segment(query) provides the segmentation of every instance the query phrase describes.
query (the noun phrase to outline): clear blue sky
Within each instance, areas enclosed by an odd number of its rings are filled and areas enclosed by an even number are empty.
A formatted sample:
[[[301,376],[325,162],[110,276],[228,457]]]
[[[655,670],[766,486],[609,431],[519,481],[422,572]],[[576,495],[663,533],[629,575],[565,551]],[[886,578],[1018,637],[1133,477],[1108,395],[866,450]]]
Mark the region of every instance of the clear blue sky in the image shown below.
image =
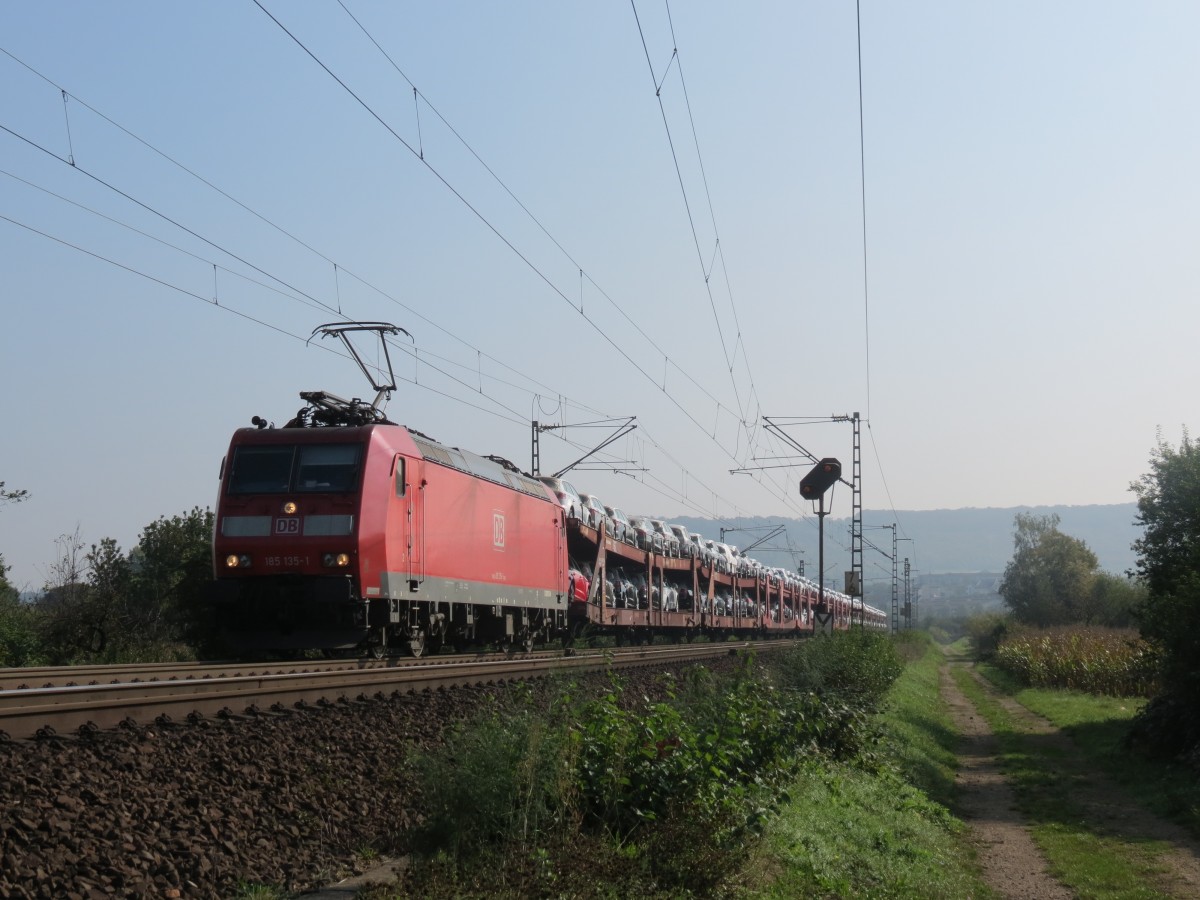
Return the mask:
[[[0,478],[32,499],[0,509],[0,546],[18,586],[40,587],[62,532],[132,545],[145,523],[213,502],[228,434],[257,414],[281,423],[299,407],[298,390],[369,393],[352,363],[303,338],[337,317],[395,322],[416,338],[395,352],[401,383],[388,414],[445,442],[529,464],[529,419],[568,423],[635,414],[642,428],[611,449],[649,471],[636,476],[580,472],[573,480],[633,512],[799,515],[798,469],[729,475],[782,448],[758,429],[758,417],[860,412],[865,419],[864,505],[911,509],[1127,502],[1161,429],[1172,443],[1196,419],[1200,121],[1200,5],[1189,2],[862,3],[868,304],[865,300],[855,6],[848,2],[673,3],[673,35],[662,3],[626,3],[262,3],[390,126],[390,133],[253,2],[99,4],[47,2],[0,4],[0,157],[0,292]],[[793,432],[815,454],[850,458],[850,427],[822,424]],[[568,464],[578,451],[547,435],[542,468]],[[159,155],[168,155],[245,206],[233,202]],[[350,10],[411,85],[346,13]],[[833,513],[849,514],[844,489]]]

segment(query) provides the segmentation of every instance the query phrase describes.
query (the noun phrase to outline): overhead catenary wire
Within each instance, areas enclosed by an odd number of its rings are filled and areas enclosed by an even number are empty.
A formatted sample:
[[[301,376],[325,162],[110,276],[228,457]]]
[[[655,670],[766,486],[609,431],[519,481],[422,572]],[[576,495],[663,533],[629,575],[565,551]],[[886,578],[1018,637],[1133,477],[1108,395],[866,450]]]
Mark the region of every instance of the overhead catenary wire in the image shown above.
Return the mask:
[[[726,367],[738,407],[739,420],[746,429],[745,410],[733,371],[733,365],[711,287],[710,272],[705,263],[687,189],[662,95],[662,86],[665,82],[666,71],[661,82],[657,79],[646,38],[637,9],[635,0],[631,0],[631,6],[641,41],[672,158],[696,252]],[[671,28],[673,46],[671,58],[668,67],[679,62],[679,53],[672,23]],[[681,63],[677,67],[683,84]],[[692,119],[693,138],[695,139],[695,127]],[[691,117],[690,102],[688,102],[689,119]],[[699,157],[698,139],[695,146]],[[719,236],[715,236],[715,243],[719,244]],[[715,235],[716,227],[714,215],[713,222]],[[703,163],[700,159],[701,170],[703,174]],[[711,214],[711,196],[709,196]],[[686,85],[684,91],[686,100]],[[707,192],[707,180],[705,186]]]
[[[11,223],[83,253],[196,299],[209,302],[207,298],[107,257],[19,222],[5,217]],[[48,194],[126,229],[148,238],[189,257],[206,263],[210,261],[183,248],[134,227],[105,214],[7,172],[2,172],[30,187]],[[501,403],[494,397],[487,398],[510,414],[505,416],[494,411],[438,390],[427,384],[421,384],[418,377],[411,379],[401,379],[407,382],[470,407],[496,416],[516,425],[525,425],[524,421],[516,410]],[[465,382],[429,362],[429,358],[439,359],[457,366],[461,364],[427,351],[423,361],[418,355],[416,349],[403,344],[395,344],[403,352],[411,354],[416,362],[421,363],[447,377],[458,384],[469,387]],[[220,269],[262,287],[302,303],[309,303],[305,296],[296,296],[280,290],[272,285],[257,281],[231,269],[212,263],[214,270]],[[263,320],[242,312],[232,307],[224,306],[225,310],[243,318],[291,337],[301,339],[301,337]],[[518,389],[523,389],[510,382],[501,382]],[[728,500],[721,499],[728,506],[733,506]],[[327,305],[319,303],[320,308],[328,309]],[[124,197],[123,192],[111,187]],[[663,490],[656,493],[664,494]],[[700,481],[693,476],[693,480]],[[274,279],[270,274],[265,274]]]
[[[860,168],[863,274],[864,324],[864,361],[866,388],[866,420],[869,426],[871,415],[870,329],[869,286],[868,273],[867,208],[865,165],[865,119],[863,99],[861,18],[861,0],[856,0],[856,32],[858,91],[858,105],[860,132]]]
[[[285,230],[281,229],[291,237],[303,246],[320,256],[330,261],[330,262],[335,268],[335,283],[336,281],[337,274],[340,270],[341,273],[349,275],[352,277],[358,278],[358,276],[355,276],[351,273],[347,271],[337,263],[328,257],[311,247],[306,244]],[[204,182],[214,189],[225,196],[233,202],[236,203],[243,208],[248,210],[261,219],[266,222],[270,224],[274,227],[278,228],[278,226],[263,217],[257,213],[253,213],[253,210],[249,210],[249,207],[246,206],[233,198],[220,189],[213,185],[209,182]],[[686,484],[690,474],[691,480],[694,484],[702,484],[699,479],[694,476],[694,474],[688,473],[689,472],[681,467],[681,470],[684,474],[684,483]],[[511,368],[511,367],[496,358],[489,355],[488,359],[510,370],[516,372],[516,370]],[[428,350],[421,350],[421,356],[419,360],[419,364],[427,364],[425,357],[431,355]],[[140,141],[147,146],[151,146],[135,136],[130,132],[126,129],[121,126],[116,126],[126,133],[132,136],[136,139]],[[457,340],[461,340],[461,338],[457,338],[453,333],[445,330],[446,329],[441,329],[441,326],[437,326],[436,323],[431,322],[431,324],[443,331],[450,336],[455,338]],[[449,363],[456,366],[460,365],[459,363],[449,360],[444,357],[438,357],[435,355],[433,355],[435,359],[440,359],[445,362]],[[510,419],[506,416],[501,416],[501,418],[504,418],[516,424],[525,424],[519,419],[514,417]],[[320,303],[320,305],[324,308],[332,311],[333,307],[329,304],[325,303],[321,303],[320,301],[316,301],[315,298],[311,298],[316,302]],[[676,365],[673,360],[668,360],[669,363],[676,368],[686,376],[687,376],[687,373]],[[272,290],[274,290],[280,293],[284,293],[275,288],[267,285],[262,286],[268,287]],[[100,115],[107,120],[111,122],[112,120],[108,119],[108,117],[102,114],[97,112],[98,115]],[[268,277],[272,278],[272,280],[277,280],[274,276],[264,272]],[[526,376],[521,373],[517,372],[516,374],[521,375],[522,378],[528,379],[528,376]],[[512,410],[511,407],[507,407],[508,412],[516,414],[514,413],[516,412]],[[228,252],[222,247],[217,246],[217,249],[219,249],[223,252]],[[716,492],[710,489],[705,486],[705,488],[715,495],[716,495]],[[261,284],[261,282],[253,281],[253,279],[247,279],[256,284]],[[486,375],[490,379],[495,378],[490,373]],[[241,277],[247,277],[239,273],[233,272]],[[475,386],[471,385],[471,390],[476,390]],[[110,189],[115,189],[110,185],[105,185],[106,187],[110,187]],[[509,385],[516,387],[508,382],[502,382]],[[756,478],[755,480],[762,484],[761,480]],[[155,150],[155,152],[162,153],[154,148],[150,148]],[[707,434],[707,429],[702,427],[702,431],[703,429]],[[722,446],[719,441],[717,444],[719,447]],[[180,227],[178,223],[172,222],[172,224],[175,224]],[[442,371],[444,375],[445,373],[443,370],[438,369],[437,371]],[[232,270],[222,269],[225,271],[234,271]],[[494,399],[489,397],[489,400],[493,400],[495,403]],[[63,160],[69,163],[70,165],[70,161]],[[395,301],[392,297],[394,303],[399,301]],[[728,502],[722,499],[722,502]],[[477,366],[476,371],[480,368]],[[497,381],[501,381],[500,379],[496,379]],[[61,160],[61,157],[55,157],[58,158]],[[185,231],[189,229],[184,228]],[[373,287],[372,286],[368,284],[369,287]],[[435,391],[435,393],[441,393],[436,391]],[[204,181],[202,178],[199,180]],[[122,193],[119,190],[118,193]],[[363,279],[357,279],[361,281]],[[430,321],[427,318],[426,321]],[[655,378],[653,381],[657,381]],[[426,387],[423,384],[422,387]],[[791,506],[790,502],[788,505]],[[92,107],[87,107],[90,109]],[[229,254],[232,256],[234,254]],[[367,282],[362,282],[365,284]],[[597,285],[598,289],[600,287]],[[418,315],[420,313],[415,313]],[[461,400],[457,402],[462,402]],[[186,168],[187,167],[184,167],[186,171]],[[196,173],[192,173],[193,175]],[[233,258],[237,258],[236,256]],[[709,396],[711,397],[711,393]],[[589,280],[590,282],[590,275]],[[194,176],[199,177],[200,176]],[[82,104],[85,105],[87,104]],[[88,251],[83,251],[86,252]],[[188,251],[183,251],[186,252]],[[722,255],[723,257],[723,252]],[[243,260],[238,260],[241,261]],[[248,264],[250,263],[245,263]],[[264,270],[259,270],[262,271]],[[453,398],[456,399],[458,398]]]
[[[558,296],[575,310],[576,308],[565,292],[556,285],[456,188],[450,183],[446,177],[418,152],[318,56],[257,0],[255,4],[300,48],[396,140],[415,157],[458,199]],[[577,310],[583,319],[644,378],[657,386],[657,380],[621,346],[594,320],[581,311]],[[669,391],[662,389],[663,395],[699,429],[708,436],[724,452],[737,462],[736,451],[730,451]],[[744,423],[744,412],[739,411],[737,420]],[[775,495],[787,504],[788,498]]]
[[[148,204],[101,178],[76,162],[72,162],[32,139],[0,123],[0,129],[36,149],[76,171],[111,191],[123,197],[149,213],[160,218],[206,244],[280,284],[318,304],[331,313],[337,313],[336,309],[274,275]]]

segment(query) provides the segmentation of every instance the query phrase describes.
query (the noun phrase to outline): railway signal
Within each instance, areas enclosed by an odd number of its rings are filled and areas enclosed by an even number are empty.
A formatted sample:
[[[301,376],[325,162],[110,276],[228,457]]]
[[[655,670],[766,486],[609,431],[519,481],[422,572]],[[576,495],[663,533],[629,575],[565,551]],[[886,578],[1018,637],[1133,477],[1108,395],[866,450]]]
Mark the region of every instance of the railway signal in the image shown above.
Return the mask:
[[[841,462],[835,458],[823,458],[800,482],[800,493],[805,499],[814,500],[822,496],[841,476]]]

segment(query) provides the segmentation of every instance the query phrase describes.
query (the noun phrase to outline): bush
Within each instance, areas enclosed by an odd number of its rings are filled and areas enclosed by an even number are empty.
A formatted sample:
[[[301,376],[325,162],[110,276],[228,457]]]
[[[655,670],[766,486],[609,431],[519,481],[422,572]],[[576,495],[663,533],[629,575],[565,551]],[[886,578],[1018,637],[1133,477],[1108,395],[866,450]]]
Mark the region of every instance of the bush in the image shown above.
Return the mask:
[[[825,696],[852,700],[856,704],[873,710],[904,668],[893,637],[873,632],[852,630],[806,641],[790,652],[771,655],[770,665],[784,686],[793,690],[810,691]]]
[[[1009,630],[1009,620],[1007,616],[997,613],[983,613],[972,617],[967,621],[967,632],[976,657],[981,660],[991,660]]]
[[[451,731],[443,751],[418,754],[417,766],[425,793],[427,820],[416,836],[419,848],[444,851],[458,858],[467,858],[509,841],[527,847],[562,822],[574,805],[574,755],[567,730],[553,714],[544,717],[525,702],[515,710],[494,708]]]
[[[514,709],[497,707],[451,732],[441,750],[416,755],[428,815],[416,846],[439,855],[440,862],[419,861],[421,870],[454,886],[449,893],[474,891],[480,868],[511,867],[518,894],[546,875],[546,850],[602,840],[608,851],[586,861],[595,876],[622,860],[630,875],[629,893],[641,893],[639,878],[661,890],[709,895],[735,870],[774,802],[787,798],[781,787],[805,761],[819,754],[843,761],[873,759],[866,751],[879,739],[866,709],[875,706],[902,666],[889,638],[862,634],[808,642],[796,649],[772,653],[769,667],[746,656],[732,678],[719,678],[701,667],[691,668],[680,681],[665,675],[657,687],[664,700],[630,694],[622,680],[610,673],[608,688],[587,702],[576,702],[573,689],[562,691],[545,711],[525,702]],[[795,687],[796,680],[819,675],[823,696]],[[788,685],[779,673],[792,673]],[[564,883],[554,890],[572,892]]]
[[[1132,724],[1131,743],[1165,758],[1177,758],[1200,770],[1200,574],[1183,577],[1177,588],[1169,593],[1151,596],[1143,612],[1142,633],[1161,650],[1159,673],[1164,687],[1162,695],[1156,697],[1140,711]]]
[[[13,667],[37,665],[44,663],[38,629],[38,624],[35,611],[19,599],[17,591],[0,591],[0,667]]]

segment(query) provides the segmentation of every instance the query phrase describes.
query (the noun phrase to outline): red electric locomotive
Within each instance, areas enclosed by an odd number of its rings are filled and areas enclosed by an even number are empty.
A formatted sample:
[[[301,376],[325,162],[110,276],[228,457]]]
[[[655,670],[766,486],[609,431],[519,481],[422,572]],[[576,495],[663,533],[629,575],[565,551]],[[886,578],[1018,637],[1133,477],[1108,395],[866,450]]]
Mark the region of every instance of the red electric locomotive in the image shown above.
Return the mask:
[[[274,648],[351,648],[365,645],[380,653],[400,639],[417,655],[447,638],[464,641],[503,639],[530,645],[539,632],[565,626],[566,560],[560,510],[542,484],[500,463],[437,444],[398,425],[380,423],[360,426],[257,428],[236,431],[225,461],[214,542],[220,616],[240,644]],[[345,402],[323,394],[325,408]]]
[[[223,464],[214,538],[215,606],[232,645],[243,648],[367,648],[379,655],[400,641],[416,656],[443,643],[503,642],[523,647],[566,627],[567,590],[587,591],[569,579],[561,508],[543,484],[504,462],[448,447],[384,419],[377,406],[395,387],[371,381],[379,392],[375,404],[347,401],[321,391],[300,394],[310,404],[283,428],[269,428],[256,416],[255,427],[236,431]],[[398,332],[393,326],[360,324],[317,329],[341,337],[355,356],[347,331]]]

